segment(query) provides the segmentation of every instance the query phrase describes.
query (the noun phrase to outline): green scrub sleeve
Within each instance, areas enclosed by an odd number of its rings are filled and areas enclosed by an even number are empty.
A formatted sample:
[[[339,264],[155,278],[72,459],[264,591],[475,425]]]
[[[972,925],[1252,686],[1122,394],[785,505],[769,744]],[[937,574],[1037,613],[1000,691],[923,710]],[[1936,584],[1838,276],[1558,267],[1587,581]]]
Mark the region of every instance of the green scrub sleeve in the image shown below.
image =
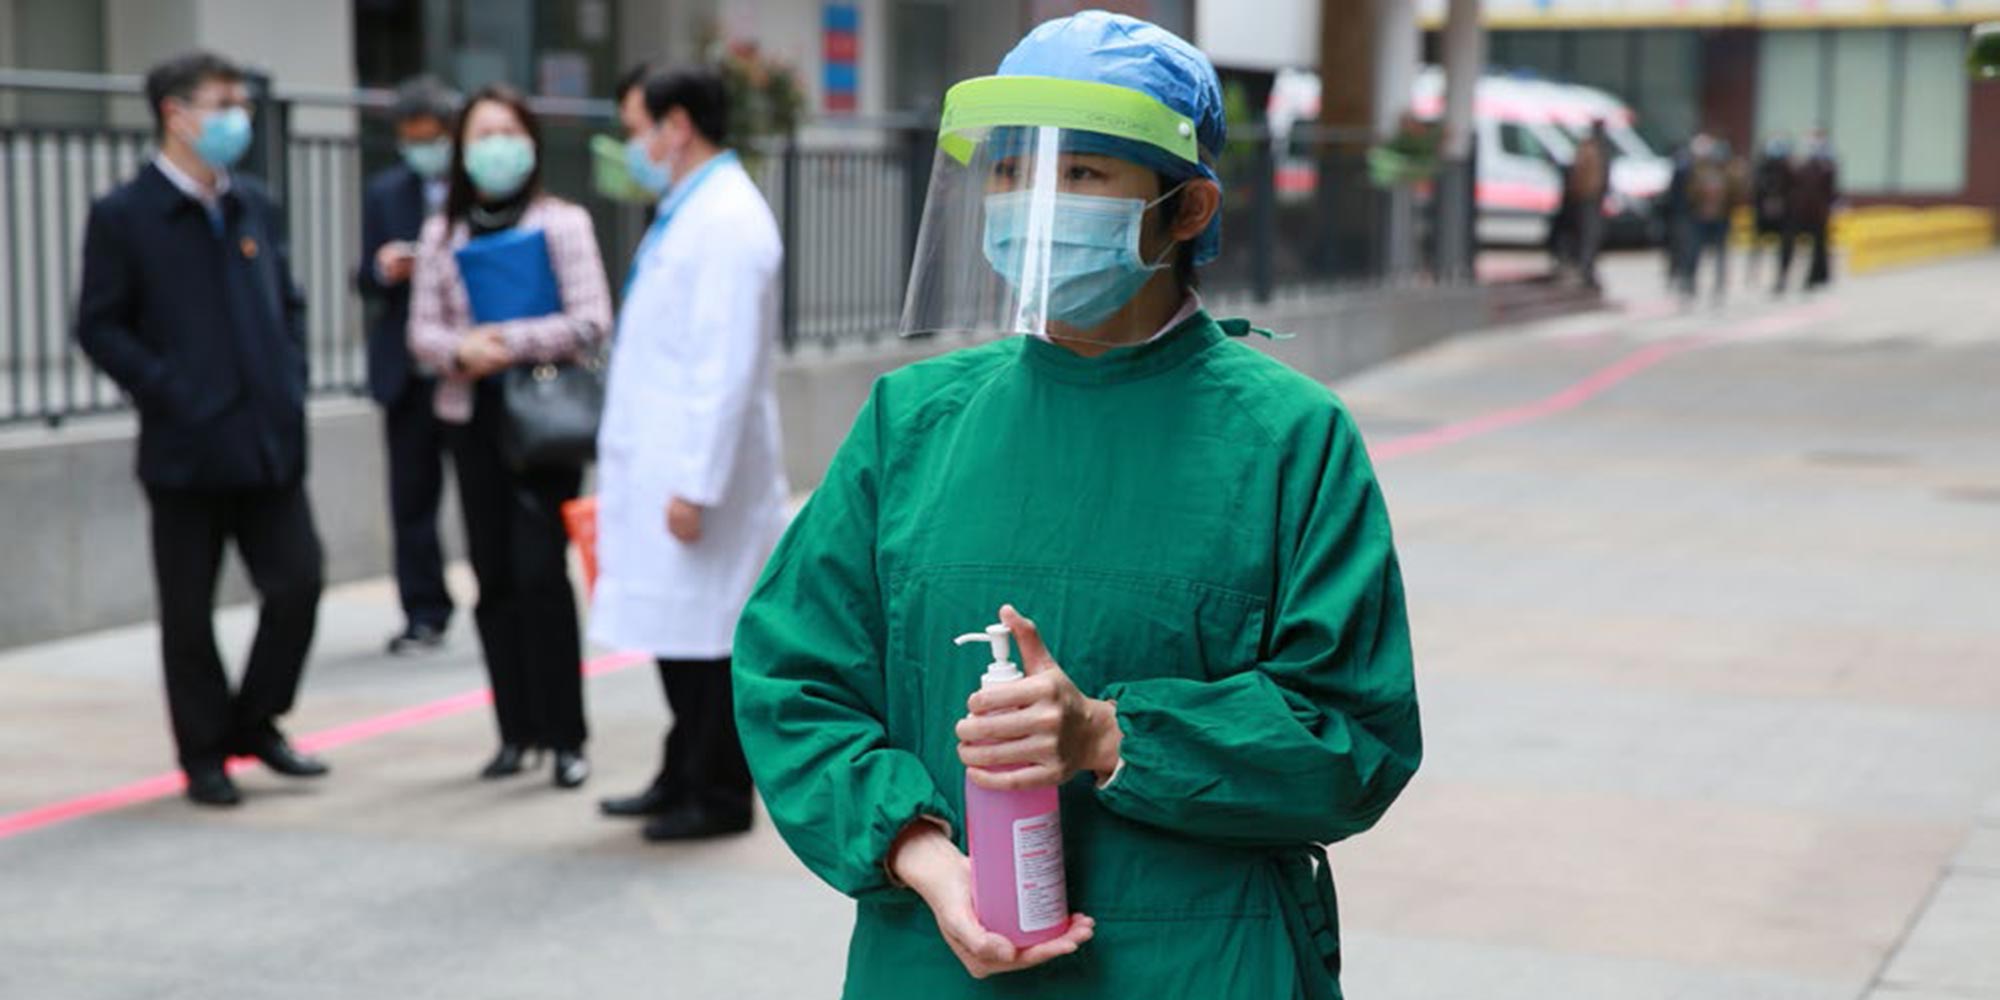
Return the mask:
[[[1277,526],[1291,553],[1278,581],[1264,659],[1247,670],[1218,680],[1157,678],[1110,685],[1099,695],[1116,701],[1125,769],[1098,794],[1103,806],[1133,820],[1220,844],[1253,847],[1337,841],[1370,828],[1403,789],[1419,766],[1421,741],[1404,596],[1385,507],[1358,432],[1341,410],[1323,444],[1300,458],[1320,462],[1316,487],[1298,523]]]
[[[891,745],[886,730],[886,694],[880,638],[885,632],[875,569],[877,501],[877,409],[871,396],[832,463],[826,478],[780,541],[739,622],[734,644],[734,697],[741,739],[754,777],[777,829],[807,867],[837,890],[854,897],[905,890],[891,885],[885,866],[887,850],[907,823],[926,815],[956,823],[956,817],[915,754]]]

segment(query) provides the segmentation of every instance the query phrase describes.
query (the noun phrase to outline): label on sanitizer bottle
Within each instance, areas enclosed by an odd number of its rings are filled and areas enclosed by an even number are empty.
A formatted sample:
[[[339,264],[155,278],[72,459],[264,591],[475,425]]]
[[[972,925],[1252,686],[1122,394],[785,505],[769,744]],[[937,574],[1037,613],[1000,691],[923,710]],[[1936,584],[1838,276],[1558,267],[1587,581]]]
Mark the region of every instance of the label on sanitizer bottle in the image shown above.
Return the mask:
[[[1021,932],[1031,933],[1060,925],[1067,917],[1068,911],[1062,854],[1062,837],[1059,812],[1053,811],[1042,815],[1016,820],[1013,825],[1013,839],[1018,918]]]

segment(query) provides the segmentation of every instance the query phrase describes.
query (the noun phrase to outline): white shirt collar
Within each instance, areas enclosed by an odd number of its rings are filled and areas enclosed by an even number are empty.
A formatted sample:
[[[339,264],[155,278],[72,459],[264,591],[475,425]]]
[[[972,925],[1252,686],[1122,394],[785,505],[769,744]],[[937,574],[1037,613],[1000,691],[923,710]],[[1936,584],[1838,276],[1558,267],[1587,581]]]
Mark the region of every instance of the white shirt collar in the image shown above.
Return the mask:
[[[1167,323],[1144,343],[1150,343],[1160,340],[1191,319],[1203,306],[1202,301],[1197,291],[1189,289],[1179,310],[1169,319]]]
[[[163,153],[156,153],[151,162],[175,187],[192,199],[206,206],[212,206],[220,196],[228,192],[231,185],[229,172],[219,169],[215,170],[215,183],[213,192],[205,190],[201,184],[178,167]]]

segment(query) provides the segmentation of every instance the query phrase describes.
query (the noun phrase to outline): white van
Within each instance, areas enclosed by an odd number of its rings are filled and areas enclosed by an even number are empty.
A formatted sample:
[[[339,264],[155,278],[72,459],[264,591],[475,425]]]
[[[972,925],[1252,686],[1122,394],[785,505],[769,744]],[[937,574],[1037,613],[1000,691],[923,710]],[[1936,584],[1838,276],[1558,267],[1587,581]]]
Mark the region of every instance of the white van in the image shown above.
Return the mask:
[[[1630,107],[1602,90],[1539,79],[1491,75],[1482,77],[1473,97],[1477,152],[1476,198],[1480,241],[1493,244],[1537,245],[1546,238],[1549,219],[1560,205],[1564,171],[1574,154],[1575,146],[1594,121],[1605,121],[1611,154],[1611,190],[1604,207],[1609,218],[1608,237],[1619,242],[1656,242],[1660,233],[1654,205],[1671,180],[1672,162],[1653,151],[1632,127],[1637,115]],[[1313,72],[1286,70],[1277,74],[1267,113],[1272,132],[1280,137],[1279,178],[1281,191],[1310,181],[1310,163],[1286,157],[1283,140],[1294,123],[1315,119],[1319,109],[1319,79]],[[1420,118],[1431,122],[1443,117],[1444,75],[1440,67],[1423,67],[1413,82],[1411,110]]]
[[[1655,204],[1671,181],[1672,162],[1651,149],[1633,127],[1637,115],[1628,105],[1600,89],[1533,78],[1490,75],[1482,77],[1475,92],[1474,112],[1478,141],[1476,198],[1480,215],[1477,232],[1484,243],[1534,244],[1545,239],[1547,219],[1559,205],[1564,171],[1574,155],[1575,146],[1598,120],[1605,123],[1611,158],[1610,192],[1605,200],[1609,239],[1619,242],[1656,242],[1660,236]],[[1427,121],[1443,117],[1444,75],[1439,67],[1425,67],[1413,87],[1412,111]]]

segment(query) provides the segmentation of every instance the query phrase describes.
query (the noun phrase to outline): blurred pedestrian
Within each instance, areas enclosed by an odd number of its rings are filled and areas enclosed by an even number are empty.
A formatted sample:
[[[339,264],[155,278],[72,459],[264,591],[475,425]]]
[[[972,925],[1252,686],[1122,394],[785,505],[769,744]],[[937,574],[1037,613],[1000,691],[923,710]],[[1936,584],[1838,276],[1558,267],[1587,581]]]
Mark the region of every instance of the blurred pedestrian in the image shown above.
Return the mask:
[[[456,123],[445,209],[423,224],[413,278],[410,347],[419,364],[439,373],[434,399],[457,475],[470,559],[479,586],[475,618],[492,690],[502,746],[480,774],[492,780],[520,773],[543,750],[554,751],[553,783],[563,788],[578,787],[589,775],[580,662],[580,637],[560,506],[579,493],[581,467],[514,467],[502,442],[509,429],[501,378],[511,368],[573,361],[607,334],[611,319],[610,297],[591,219],[582,207],[543,192],[541,131],[537,118],[517,91],[496,83],[472,95]],[[547,315],[475,324],[468,290],[455,256],[472,240],[518,232],[541,233],[562,308]]]
[[[732,112],[724,79],[708,68],[652,73],[642,67],[627,78],[618,97],[632,175],[662,199],[632,261],[610,373],[609,393],[599,440],[598,496],[600,565],[591,618],[592,640],[614,648],[644,650],[654,655],[673,718],[659,770],[644,791],[601,803],[610,816],[650,816],[642,834],[649,841],[672,841],[740,832],[751,825],[754,791],[735,725],[730,671],[733,629],[784,522],[787,489],[782,469],[773,367],[782,244],[772,212],[729,146]]]
[[[1806,140],[1794,153],[1790,167],[1785,229],[1781,235],[1778,265],[1774,294],[1782,294],[1785,290],[1795,245],[1802,235],[1812,243],[1812,255],[1804,286],[1807,291],[1818,289],[1830,281],[1829,228],[1833,208],[1839,197],[1838,170],[1834,152],[1823,127],[1815,127]]]
[[[1693,159],[1691,151],[1697,141],[1706,137],[1698,133],[1676,148],[1672,157],[1672,170],[1667,188],[1660,201],[1667,290],[1678,294],[1685,284],[1683,277],[1692,236],[1692,225],[1689,207],[1688,188]]]
[[[358,290],[373,310],[367,338],[368,389],[383,412],[395,574],[404,620],[403,629],[388,642],[388,652],[398,654],[439,648],[455,608],[445,582],[438,519],[444,479],[444,428],[434,413],[435,379],[413,362],[408,344],[409,283],[415,267],[417,239],[425,219],[443,209],[453,151],[449,131],[458,98],[433,78],[419,76],[400,87],[392,109],[400,162],[368,178],[363,197],[361,260],[356,272]]]
[[[1731,162],[1726,144],[1703,134],[1691,144],[1686,196],[1689,221],[1687,255],[1681,269],[1681,295],[1684,302],[1691,302],[1697,297],[1700,268],[1704,255],[1712,255],[1715,262],[1715,281],[1712,291],[1713,300],[1719,304],[1727,292],[1727,245],[1734,210],[1741,199],[1739,172]]]
[[[1604,240],[1605,222],[1603,203],[1609,189],[1610,173],[1610,147],[1604,120],[1592,121],[1589,133],[1578,143],[1565,175],[1564,206],[1568,225],[1574,234],[1575,266],[1582,281],[1591,288],[1600,287],[1595,265]]]
[[[1748,252],[1747,279],[1753,282],[1757,281],[1767,243],[1782,239],[1789,202],[1791,141],[1787,135],[1777,134],[1767,139],[1754,168],[1751,192],[1754,220],[1754,236]]]
[[[169,713],[190,800],[205,805],[235,805],[241,796],[224,767],[229,755],[254,755],[276,772],[297,778],[324,775],[326,764],[295,751],[275,724],[292,706],[314,632],[322,581],[322,554],[306,492],[306,388],[305,301],[290,272],[282,212],[255,178],[230,172],[251,144],[250,98],[238,68],[217,55],[197,51],[152,67],[144,84],[160,149],[135,177],[96,201],[87,220],[76,334],[83,351],[131,397],[139,413],[137,472],[148,501],[163,664]],[[261,600],[257,630],[241,682],[233,693],[214,638],[212,617],[221,558],[233,540]]]

